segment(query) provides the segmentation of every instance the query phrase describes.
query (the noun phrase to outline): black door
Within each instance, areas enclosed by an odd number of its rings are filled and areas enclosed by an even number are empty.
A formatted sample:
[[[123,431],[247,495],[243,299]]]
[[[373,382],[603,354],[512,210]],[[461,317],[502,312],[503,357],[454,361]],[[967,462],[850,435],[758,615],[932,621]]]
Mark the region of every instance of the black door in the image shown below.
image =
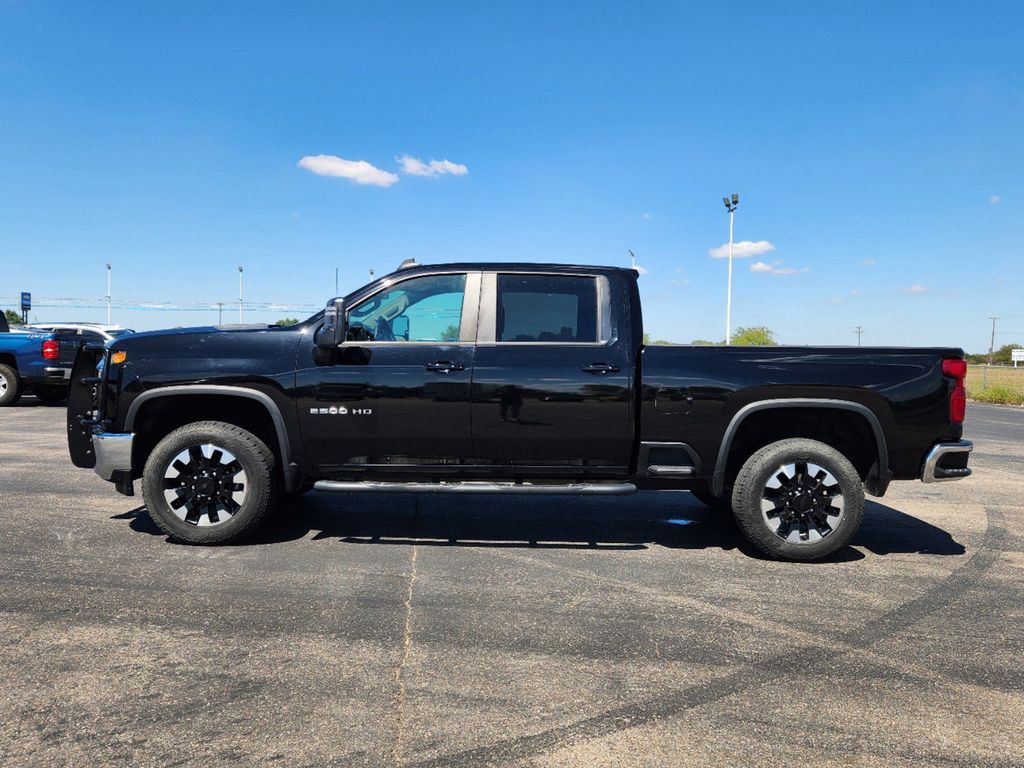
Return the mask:
[[[386,284],[348,310],[348,339],[334,356],[323,355],[310,344],[301,348],[297,375],[299,420],[309,454],[321,473],[396,473],[427,465],[446,472],[471,453],[470,396],[477,303],[479,292],[479,273],[425,274]]]
[[[472,416],[475,455],[499,467],[502,474],[621,475],[628,472],[632,451],[631,370],[627,340],[618,338],[617,328],[623,323],[611,314],[622,302],[609,302],[611,283],[604,275],[532,274],[483,274],[478,341],[474,371]]]

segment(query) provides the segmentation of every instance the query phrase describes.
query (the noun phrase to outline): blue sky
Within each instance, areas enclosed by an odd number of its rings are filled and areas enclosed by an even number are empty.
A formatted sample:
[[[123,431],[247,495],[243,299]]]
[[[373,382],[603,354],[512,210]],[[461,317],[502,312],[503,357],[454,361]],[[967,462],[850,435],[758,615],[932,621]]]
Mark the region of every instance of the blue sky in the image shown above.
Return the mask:
[[[647,329],[655,336],[681,342],[723,338],[726,262],[708,255],[728,238],[722,194],[740,193],[735,240],[761,244],[735,263],[734,326],[768,324],[785,343],[855,343],[854,326],[864,326],[864,344],[947,344],[986,350],[992,315],[1002,315],[996,342],[1024,341],[1021,261],[1024,238],[1024,58],[1020,43],[1024,6],[1015,2],[789,3],[59,3],[0,0],[0,296],[81,297],[95,302],[105,294],[105,262],[113,262],[115,301],[237,302],[237,264],[245,265],[247,300],[319,305],[334,292],[334,267],[340,267],[342,293],[414,256],[418,261],[509,260],[628,264],[630,247],[647,273],[641,279]],[[114,320],[138,328],[215,322],[216,312],[117,311]],[[105,309],[38,308],[38,319],[104,319]],[[250,312],[246,319],[270,321],[290,312]]]

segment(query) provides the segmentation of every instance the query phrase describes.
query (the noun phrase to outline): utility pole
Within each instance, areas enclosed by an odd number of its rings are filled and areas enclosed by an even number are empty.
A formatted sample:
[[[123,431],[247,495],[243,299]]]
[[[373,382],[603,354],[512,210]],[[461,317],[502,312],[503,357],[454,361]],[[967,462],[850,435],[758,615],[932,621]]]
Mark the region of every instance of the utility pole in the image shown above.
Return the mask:
[[[857,334],[858,340],[858,347],[862,346],[861,345],[861,337],[863,333],[862,326],[857,326],[855,332]]]
[[[223,302],[217,302],[218,310],[218,326],[223,325]]]
[[[726,332],[725,345],[731,345],[731,315],[732,293],[733,251],[734,214],[739,202],[738,194],[734,193],[730,197],[723,197],[722,199],[729,214],[728,271],[726,327]]]
[[[242,324],[243,322],[243,275],[244,271],[242,266],[238,266],[239,278],[239,323]]]
[[[112,267],[111,263],[106,263],[107,275],[107,294],[106,298],[107,306],[107,326],[111,325],[112,322],[111,317],[111,305],[112,301],[111,294],[111,281]]]
[[[995,329],[996,325],[996,321],[1002,318],[996,317],[991,317],[989,318],[992,322],[992,328],[991,333],[990,346],[988,358],[988,365],[991,366],[993,362],[994,344]]]
[[[336,267],[335,274],[335,297],[339,296],[338,295],[339,285],[339,269],[340,268]]]

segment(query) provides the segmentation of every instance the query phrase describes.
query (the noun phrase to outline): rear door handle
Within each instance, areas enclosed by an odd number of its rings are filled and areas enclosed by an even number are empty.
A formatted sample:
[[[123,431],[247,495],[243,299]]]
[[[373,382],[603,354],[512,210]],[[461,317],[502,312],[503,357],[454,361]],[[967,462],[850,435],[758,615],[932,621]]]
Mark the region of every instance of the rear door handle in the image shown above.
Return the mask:
[[[428,371],[444,373],[463,371],[466,367],[462,364],[456,363],[446,360],[441,360],[426,364],[425,369]]]
[[[606,363],[600,362],[596,362],[582,367],[582,371],[595,374],[604,374],[617,372],[620,370],[619,367]]]

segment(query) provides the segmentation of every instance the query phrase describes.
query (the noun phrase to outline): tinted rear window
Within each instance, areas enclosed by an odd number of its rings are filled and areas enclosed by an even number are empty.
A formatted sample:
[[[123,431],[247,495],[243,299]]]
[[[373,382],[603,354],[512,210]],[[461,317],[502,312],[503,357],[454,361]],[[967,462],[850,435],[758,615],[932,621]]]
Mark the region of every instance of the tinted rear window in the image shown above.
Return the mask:
[[[596,280],[591,277],[552,275],[497,275],[497,311],[495,337],[497,341],[506,342],[592,343],[597,341],[597,297]]]

